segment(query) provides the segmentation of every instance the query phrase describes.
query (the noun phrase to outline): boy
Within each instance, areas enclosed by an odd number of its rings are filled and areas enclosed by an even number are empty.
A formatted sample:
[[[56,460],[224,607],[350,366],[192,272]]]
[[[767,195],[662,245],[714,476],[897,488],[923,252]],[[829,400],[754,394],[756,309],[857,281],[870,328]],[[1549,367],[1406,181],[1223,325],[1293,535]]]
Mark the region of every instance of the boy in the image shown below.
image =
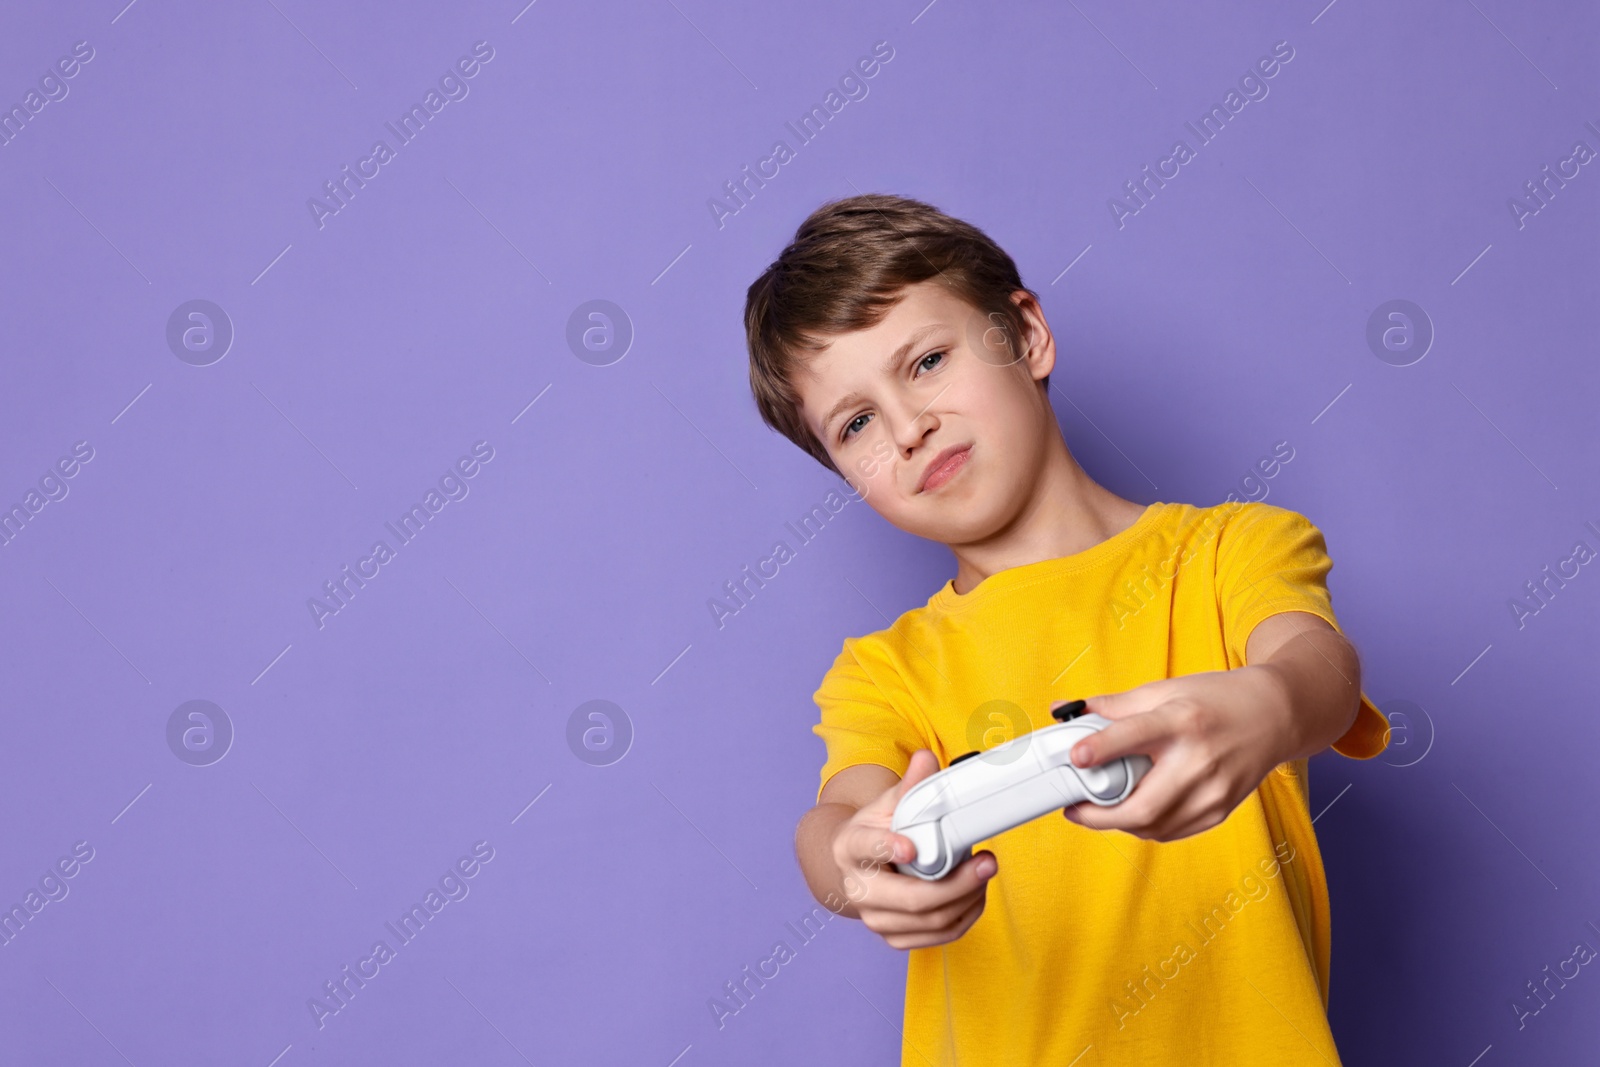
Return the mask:
[[[1361,691],[1358,655],[1338,629],[1324,579],[1331,566],[1320,531],[1295,511],[1234,498],[1213,507],[1126,501],[1092,481],[1068,452],[1046,392],[1057,349],[1042,310],[1008,255],[978,229],[913,199],[867,194],[822,205],[748,292],[745,315],[753,392],[764,420],[835,473],[897,528],[948,545],[957,562],[955,578],[886,629],[846,641],[815,694],[827,754],[816,804],[796,828],[796,855],[816,899],[909,952],[902,1053],[904,1065],[1338,1064],[1327,1020],[1330,932],[1326,882],[1308,808],[1307,759],[1326,748],[1363,760],[1384,750],[1389,724]],[[995,836],[944,880],[924,883],[889,866],[913,854],[909,840],[888,830],[896,801],[911,785],[960,756],[1052,723],[1049,709],[1078,696],[1113,724],[1072,752],[1079,767],[1146,752],[1155,764],[1128,799],[1111,809],[1082,804]]]

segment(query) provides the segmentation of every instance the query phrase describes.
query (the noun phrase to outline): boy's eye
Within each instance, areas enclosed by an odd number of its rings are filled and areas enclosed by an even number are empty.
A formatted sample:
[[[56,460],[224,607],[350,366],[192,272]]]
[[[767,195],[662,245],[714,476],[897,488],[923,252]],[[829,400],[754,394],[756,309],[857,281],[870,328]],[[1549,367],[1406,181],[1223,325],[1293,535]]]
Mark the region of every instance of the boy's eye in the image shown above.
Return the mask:
[[[918,367],[922,368],[929,359],[937,358],[942,359],[945,354],[941,351],[937,351],[928,354],[918,361]],[[932,369],[930,366],[928,369]]]
[[[843,436],[847,439],[859,430],[858,424],[864,425],[863,420],[868,418],[870,413],[863,413],[845,425]]]

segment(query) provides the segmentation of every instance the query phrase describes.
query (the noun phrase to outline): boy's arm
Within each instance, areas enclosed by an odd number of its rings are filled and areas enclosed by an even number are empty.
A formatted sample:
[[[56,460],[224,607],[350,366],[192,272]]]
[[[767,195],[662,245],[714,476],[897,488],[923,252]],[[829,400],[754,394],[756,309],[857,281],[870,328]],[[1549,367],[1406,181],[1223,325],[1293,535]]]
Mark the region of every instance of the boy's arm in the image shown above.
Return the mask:
[[[832,853],[833,842],[840,829],[858,810],[899,783],[899,777],[886,767],[870,764],[862,764],[845,768],[828,780],[815,807],[802,816],[796,831],[796,854],[808,886],[816,899],[838,914],[853,918],[859,917]],[[888,841],[880,851],[889,855]]]
[[[1359,709],[1361,670],[1359,658],[1351,643],[1321,617],[1302,611],[1285,611],[1262,620],[1251,633],[1246,644],[1246,663],[1266,667],[1278,675],[1287,693],[1281,706],[1286,715],[1284,735],[1276,747],[1280,763],[1319,754],[1344,735],[1354,722]]]
[[[816,899],[835,913],[861,919],[867,927],[884,938],[891,947],[906,949],[942,944],[960,938],[983,913],[988,879],[998,870],[992,852],[978,852],[944,878],[931,882],[898,873],[888,863],[909,861],[915,850],[909,839],[890,830],[895,804],[912,785],[938,770],[938,762],[927,749],[915,752],[903,778],[885,767],[866,764],[844,768],[828,780],[815,807],[801,819],[796,832],[796,853],[804,876]]]
[[[1084,803],[1063,810],[1066,818],[1092,829],[1115,828],[1159,841],[1177,840],[1219,825],[1278,765],[1321,752],[1348,731],[1359,707],[1360,663],[1353,647],[1323,619],[1307,612],[1288,611],[1275,614],[1257,624],[1246,642],[1246,666],[1163,679],[1124,692],[1087,698],[1088,709],[1114,721],[1110,726],[1075,746],[1071,755],[1078,766],[1092,766],[1133,752],[1151,755],[1155,765],[1125,802],[1107,809]]]

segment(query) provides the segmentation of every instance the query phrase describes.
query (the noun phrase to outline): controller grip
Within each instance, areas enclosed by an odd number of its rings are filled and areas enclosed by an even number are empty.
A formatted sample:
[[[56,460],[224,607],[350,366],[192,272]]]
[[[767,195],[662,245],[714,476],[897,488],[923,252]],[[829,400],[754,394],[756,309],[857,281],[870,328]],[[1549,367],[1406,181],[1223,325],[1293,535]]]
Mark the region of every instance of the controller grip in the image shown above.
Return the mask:
[[[1154,764],[1147,755],[1134,754],[1091,768],[1060,767],[955,810],[936,820],[899,830],[918,847],[913,863],[895,865],[903,873],[929,880],[941,878],[971,856],[974,845],[1052,811],[1084,801],[1110,807],[1125,799]]]

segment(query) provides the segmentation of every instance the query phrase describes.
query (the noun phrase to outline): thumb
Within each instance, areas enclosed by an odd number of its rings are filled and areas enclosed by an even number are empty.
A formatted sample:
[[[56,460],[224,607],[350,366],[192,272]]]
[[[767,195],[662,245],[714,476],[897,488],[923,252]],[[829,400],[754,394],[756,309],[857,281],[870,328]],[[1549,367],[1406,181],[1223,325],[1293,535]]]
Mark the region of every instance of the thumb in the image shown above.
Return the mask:
[[[929,749],[918,749],[912,756],[905,773],[899,782],[887,788],[876,798],[857,810],[845,828],[843,842],[846,852],[858,860],[887,858],[904,863],[916,854],[916,846],[911,840],[891,830],[893,815],[901,798],[916,784],[939,770],[938,760]]]
[[[918,749],[913,755],[902,778],[859,811],[863,814],[880,818],[887,823],[901,798],[916,784],[939,770],[938,760],[929,749]]]
[[[913,786],[940,770],[938,760],[929,749],[919,749],[914,753],[900,782],[891,791],[894,795],[894,799],[897,803]]]

